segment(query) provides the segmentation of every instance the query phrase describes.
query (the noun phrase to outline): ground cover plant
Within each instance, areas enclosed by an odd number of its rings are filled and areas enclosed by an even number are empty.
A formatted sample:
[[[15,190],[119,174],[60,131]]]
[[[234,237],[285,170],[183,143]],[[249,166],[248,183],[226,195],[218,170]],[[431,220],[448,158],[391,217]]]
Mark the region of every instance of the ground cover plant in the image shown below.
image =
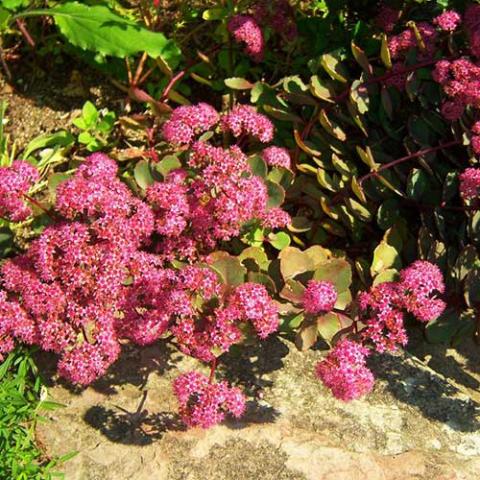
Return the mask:
[[[468,335],[479,339],[480,275],[479,241],[480,135],[479,100],[480,4],[465,1],[331,2],[217,2],[189,7],[180,2],[174,22],[164,25],[162,2],[4,2],[0,12],[3,31],[1,57],[5,75],[13,78],[16,55],[25,48],[43,49],[43,55],[69,55],[96,68],[128,97],[126,111],[101,110],[88,101],[69,128],[33,139],[18,155],[0,131],[0,210],[4,259],[0,268],[0,361],[7,362],[17,345],[32,346],[57,354],[59,376],[84,387],[104,375],[121,353],[122,342],[146,345],[165,337],[184,353],[204,362],[210,373],[195,371],[180,374],[172,385],[184,424],[206,428],[221,422],[229,414],[239,418],[245,411],[246,397],[238,387],[216,377],[223,353],[274,334],[292,338],[299,349],[324,348],[325,354],[313,373],[339,400],[351,401],[373,390],[374,377],[368,366],[368,356],[406,346],[409,328],[424,329],[425,341],[459,343]],[[100,41],[91,32],[100,27]]]

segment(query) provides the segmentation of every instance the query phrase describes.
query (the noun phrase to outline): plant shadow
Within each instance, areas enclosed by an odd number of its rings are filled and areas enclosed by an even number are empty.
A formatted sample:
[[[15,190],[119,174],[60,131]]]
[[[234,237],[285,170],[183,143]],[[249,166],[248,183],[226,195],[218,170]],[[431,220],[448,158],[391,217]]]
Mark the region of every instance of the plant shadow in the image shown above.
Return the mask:
[[[451,429],[462,432],[475,432],[480,430],[480,405],[465,395],[457,388],[446,380],[425,368],[416,357],[409,358],[408,354],[400,357],[396,355],[386,354],[381,354],[370,357],[368,363],[375,377],[383,380],[387,391],[400,401],[418,409],[426,417],[447,424]]]
[[[98,405],[89,408],[83,417],[85,422],[100,432],[112,442],[131,445],[143,446],[148,445],[161,438],[167,431],[185,431],[186,429],[178,415],[170,412],[148,413],[147,409],[137,412],[128,412],[122,409],[115,410]]]
[[[250,397],[261,398],[263,389],[272,386],[273,382],[269,374],[284,367],[284,357],[286,357],[289,351],[288,346],[277,337],[273,336],[263,341],[250,345],[234,346],[225,354],[221,358],[222,361],[219,367],[219,373],[230,383],[241,387],[245,394]]]
[[[160,340],[153,345],[141,347],[130,344],[122,345],[122,350],[117,361],[111,365],[106,374],[87,387],[106,395],[115,395],[124,384],[134,385],[142,391],[147,383],[149,375],[153,372],[161,375],[174,368],[180,357],[172,355],[175,351],[174,347],[165,340]],[[43,380],[47,387],[55,385],[60,385],[73,394],[81,394],[86,387],[77,386],[57,376],[56,371],[57,356],[47,352],[38,352],[36,356],[36,362]]]
[[[453,380],[458,384],[475,391],[480,391],[480,346],[471,338],[465,338],[454,348],[444,344],[434,344],[426,342],[421,332],[417,331],[412,331],[409,335],[410,341],[407,350],[428,364],[428,366],[442,375]]]

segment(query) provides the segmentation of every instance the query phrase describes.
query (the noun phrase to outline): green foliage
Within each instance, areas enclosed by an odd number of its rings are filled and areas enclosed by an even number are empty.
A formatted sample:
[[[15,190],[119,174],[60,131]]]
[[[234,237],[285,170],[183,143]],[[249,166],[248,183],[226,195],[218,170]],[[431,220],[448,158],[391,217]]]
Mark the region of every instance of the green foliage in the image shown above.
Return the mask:
[[[68,455],[60,459],[48,459],[35,443],[35,423],[41,419],[40,412],[57,408],[61,405],[46,400],[46,390],[39,378],[36,366],[28,349],[20,349],[11,353],[0,366],[0,452],[0,478],[16,480],[48,480],[56,478],[63,478],[63,475],[55,471],[60,463],[68,460],[73,454]]]
[[[89,152],[93,152],[103,149],[109,142],[109,138],[115,125],[116,116],[114,112],[108,111],[108,109],[99,112],[93,103],[87,100],[82,109],[82,115],[71,122],[82,132],[78,136],[78,142],[84,145]],[[58,138],[56,142],[58,145]]]

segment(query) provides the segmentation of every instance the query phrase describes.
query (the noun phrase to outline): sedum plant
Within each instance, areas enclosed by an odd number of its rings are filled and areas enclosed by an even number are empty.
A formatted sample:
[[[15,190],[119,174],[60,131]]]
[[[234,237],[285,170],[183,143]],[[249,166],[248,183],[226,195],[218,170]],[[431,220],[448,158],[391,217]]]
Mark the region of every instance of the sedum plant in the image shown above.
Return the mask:
[[[125,93],[149,104],[157,122],[146,133],[148,148],[140,161],[120,163],[103,153],[94,153],[49,182],[50,197],[41,196],[45,165],[18,160],[0,169],[0,213],[11,228],[40,219],[33,242],[21,253],[5,261],[0,268],[0,355],[5,356],[19,342],[57,353],[59,374],[71,381],[86,386],[105,373],[119,355],[122,341],[145,345],[167,337],[183,352],[210,366],[210,376],[194,371],[180,374],[173,386],[185,424],[209,428],[230,414],[238,418],[245,411],[245,397],[238,388],[216,379],[217,364],[232,346],[281,332],[292,337],[301,351],[326,342],[330,350],[314,370],[318,378],[342,401],[354,400],[371,391],[375,380],[366,360],[371,353],[392,351],[408,343],[407,323],[414,319],[431,341],[459,342],[465,334],[479,336],[479,168],[480,136],[478,88],[480,5],[473,4],[460,11],[444,9],[441,2],[408,1],[382,5],[374,19],[366,19],[348,3],[317,2],[325,17],[313,25],[305,13],[282,1],[229,3],[203,11],[205,22],[219,22],[214,35],[229,44],[226,52],[215,49],[223,81],[208,80],[196,73],[206,66],[192,65],[191,78],[224,93],[225,112],[203,102],[191,104],[172,90],[191,67],[171,75],[159,101],[137,87],[143,78],[144,55]],[[349,49],[335,42],[312,44],[312,57],[290,57],[308,41],[296,24],[326,27],[333,17],[349,37]],[[77,123],[88,150],[103,149],[113,126],[113,116],[105,123],[88,104]],[[286,54],[288,68],[296,62],[295,74],[278,79],[280,51]],[[165,101],[172,97],[186,104],[171,110]],[[203,64],[209,64],[211,58],[199,51]],[[73,8],[73,1],[52,8]],[[274,54],[267,47],[281,44]]]
[[[175,383],[175,391],[182,406],[181,412],[187,424],[207,427],[219,422],[227,411],[238,417],[244,411],[244,396],[239,390],[226,384],[213,382],[218,357],[232,346],[250,337],[265,338],[279,328],[280,320],[278,307],[259,273],[247,270],[228,243],[255,230],[266,236],[290,222],[290,216],[280,208],[284,197],[283,187],[268,177],[272,172],[277,179],[288,172],[289,155],[279,147],[262,147],[274,139],[274,125],[250,106],[240,105],[221,115],[212,106],[203,103],[176,109],[163,127],[166,148],[173,151],[158,162],[136,164],[132,177],[125,172],[125,181],[133,181],[131,189],[120,179],[117,163],[103,153],[96,153],[86,158],[70,177],[57,185],[53,208],[36,201],[29,193],[39,177],[37,169],[27,162],[18,160],[0,170],[1,181],[0,204],[2,216],[11,222],[25,221],[32,212],[31,205],[42,208],[50,222],[25,252],[5,261],[1,268],[0,310],[0,354],[4,357],[19,341],[59,355],[58,373],[76,384],[87,385],[102,375],[119,356],[122,338],[144,346],[168,334],[181,351],[211,365],[210,379],[197,372],[182,375]],[[256,260],[256,251],[244,252]]]

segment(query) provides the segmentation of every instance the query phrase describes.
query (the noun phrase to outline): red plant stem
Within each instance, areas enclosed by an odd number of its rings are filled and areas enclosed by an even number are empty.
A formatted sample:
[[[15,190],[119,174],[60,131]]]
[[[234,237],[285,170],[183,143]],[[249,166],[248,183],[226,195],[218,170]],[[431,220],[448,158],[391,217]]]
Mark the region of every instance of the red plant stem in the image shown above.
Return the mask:
[[[18,27],[28,44],[33,48],[35,48],[35,42],[28,31],[24,21],[20,19],[16,19],[16,23]]]
[[[213,382],[215,373],[217,366],[217,357],[214,357],[214,358],[211,363],[211,367],[210,371],[209,382],[211,385]]]
[[[462,143],[462,142],[458,140],[454,140],[435,147],[431,147],[420,150],[414,153],[400,158],[387,163],[381,166],[377,169],[363,176],[359,180],[359,185],[362,185],[364,181],[370,178],[375,177],[382,171],[393,167],[401,163],[432,153],[458,145]]]
[[[133,80],[133,85],[138,85],[139,80],[143,72],[144,67],[147,57],[148,57],[146,52],[144,52],[140,60],[135,73]]]
[[[4,50],[0,47],[0,63],[1,63],[6,75],[8,80],[11,81],[12,79],[12,75],[5,58]]]
[[[161,102],[167,100],[169,94],[172,89],[176,83],[184,77],[189,70],[201,62],[196,62],[190,61],[185,68],[172,77],[167,85],[164,90],[160,99]],[[217,45],[205,54],[207,56],[212,54],[219,50],[220,46]]]
[[[315,108],[313,113],[310,119],[302,131],[300,135],[302,142],[309,135],[318,116],[318,108]],[[292,168],[295,173],[296,170],[296,166],[298,162],[300,153],[300,148],[297,144],[292,161]]]
[[[178,81],[180,81],[185,75],[187,71],[186,69],[182,70],[172,77],[167,85],[164,90],[160,99],[160,101],[164,101],[167,99],[170,92]]]
[[[40,209],[45,213],[53,220],[55,220],[55,219],[49,211],[44,206],[34,199],[28,195],[26,194],[22,194],[22,195],[26,200]]]

